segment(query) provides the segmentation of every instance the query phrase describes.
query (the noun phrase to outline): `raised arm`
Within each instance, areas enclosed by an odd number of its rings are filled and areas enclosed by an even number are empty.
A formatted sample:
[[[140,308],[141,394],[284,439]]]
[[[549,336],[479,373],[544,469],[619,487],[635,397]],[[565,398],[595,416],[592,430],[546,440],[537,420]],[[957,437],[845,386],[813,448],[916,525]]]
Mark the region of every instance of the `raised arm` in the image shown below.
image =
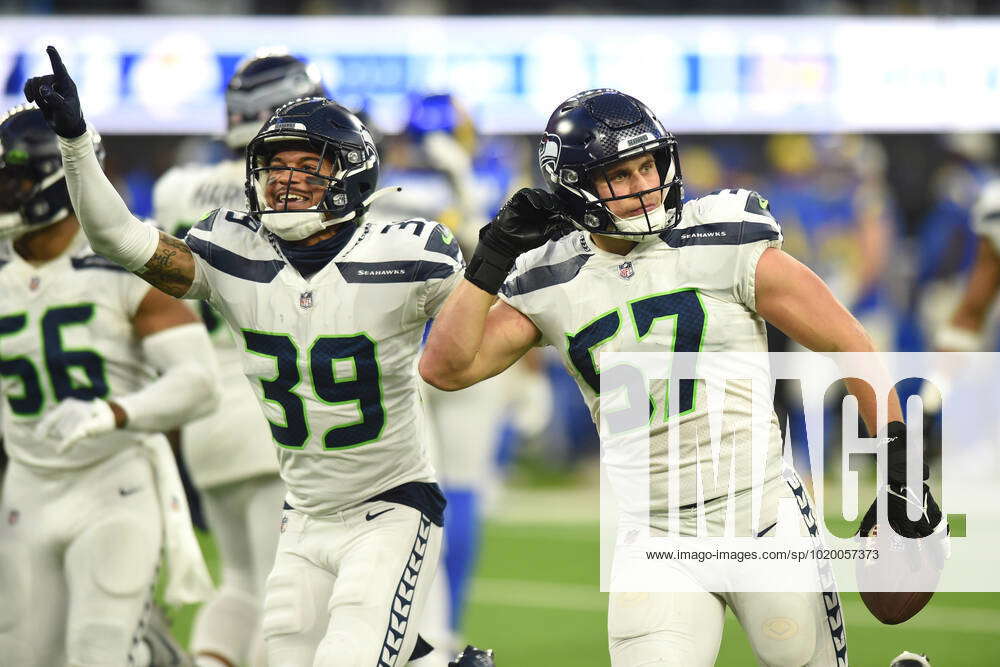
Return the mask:
[[[442,390],[451,391],[465,388],[502,372],[527,352],[539,339],[540,333],[533,323],[520,312],[467,280],[463,280],[450,295],[435,320],[419,365],[420,372],[425,381]]]
[[[527,317],[506,303],[496,300],[496,294],[521,253],[544,244],[561,223],[558,203],[552,195],[544,191],[525,188],[514,194],[489,225],[483,227],[479,243],[466,271],[466,278],[450,295],[435,320],[419,365],[420,372],[425,381],[442,390],[458,390],[498,374],[526,353],[540,338],[540,331]]]
[[[83,119],[76,88],[55,48],[50,46],[47,50],[54,74],[29,79],[25,86],[25,94],[28,101],[37,103],[50,126],[58,135],[69,192],[74,209],[94,250],[131,271],[168,294],[179,297],[202,298],[205,294],[189,294],[196,278],[196,265],[189,249],[183,242],[139,221],[129,211],[119,195],[104,174],[94,150],[94,143]]]
[[[981,334],[989,313],[1000,289],[1000,256],[990,239],[981,237],[978,244],[977,256],[961,301],[949,322],[935,334],[935,347],[947,351],[977,351],[981,349]]]

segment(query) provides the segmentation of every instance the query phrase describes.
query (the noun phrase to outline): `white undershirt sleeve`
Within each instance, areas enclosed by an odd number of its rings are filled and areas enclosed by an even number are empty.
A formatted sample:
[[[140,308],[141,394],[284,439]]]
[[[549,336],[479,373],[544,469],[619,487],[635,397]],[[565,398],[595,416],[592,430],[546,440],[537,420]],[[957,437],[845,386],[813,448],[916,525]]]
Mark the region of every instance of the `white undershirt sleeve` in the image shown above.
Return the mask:
[[[153,255],[159,242],[159,233],[153,226],[144,224],[132,215],[118,193],[105,175],[95,153],[90,129],[82,135],[74,139],[58,138],[70,197],[75,211],[94,251],[108,258],[133,272],[139,271]]]
[[[172,429],[186,422],[208,414],[217,406],[220,394],[219,373],[216,357],[207,332],[200,322],[168,328],[142,338],[142,348],[146,360],[161,373],[158,378],[132,394],[111,399],[123,408],[127,416],[125,429],[137,431],[161,432]]]

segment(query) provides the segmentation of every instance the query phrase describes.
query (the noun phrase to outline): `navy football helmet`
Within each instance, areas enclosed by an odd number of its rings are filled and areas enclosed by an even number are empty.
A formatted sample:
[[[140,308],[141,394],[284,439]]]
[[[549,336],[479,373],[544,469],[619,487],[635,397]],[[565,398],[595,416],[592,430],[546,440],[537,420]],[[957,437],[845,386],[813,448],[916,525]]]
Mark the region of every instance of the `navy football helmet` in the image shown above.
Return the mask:
[[[242,149],[257,133],[264,122],[281,106],[294,99],[309,97],[329,97],[322,82],[318,67],[307,63],[283,51],[267,50],[241,61],[228,84],[225,96],[228,124],[225,143],[233,149]]]
[[[579,93],[560,104],[550,117],[539,147],[539,166],[549,188],[563,202],[575,224],[586,231],[636,240],[662,231],[679,221],[682,207],[683,184],[675,136],[665,129],[649,108],[637,99],[613,89],[596,89]],[[616,193],[606,170],[616,163],[647,153],[652,155],[660,177],[660,184],[650,189],[632,193]],[[630,219],[619,218],[606,206],[610,202],[656,193],[662,192],[663,206]],[[598,178],[607,185],[612,195],[601,199],[594,184]]]
[[[63,219],[73,212],[64,174],[57,136],[45,121],[42,111],[32,104],[16,106],[0,117],[0,239],[15,238]],[[92,135],[98,157],[103,162],[104,154],[99,135],[92,130]]]
[[[370,132],[352,112],[331,100],[319,98],[309,98],[293,101],[279,108],[247,146],[246,163],[246,191],[251,213],[268,229],[285,240],[301,240],[327,226],[361,217],[378,194],[391,189],[376,192],[380,166],[375,142]],[[317,206],[306,210],[290,209],[288,200],[282,205],[269,205],[265,198],[268,183],[281,178],[291,187],[294,172],[305,172],[310,179],[318,179],[326,185],[325,193]],[[315,171],[284,165],[271,165],[272,158],[283,150],[300,150],[315,153],[320,159]],[[332,164],[332,173],[323,173],[323,162],[328,159]]]

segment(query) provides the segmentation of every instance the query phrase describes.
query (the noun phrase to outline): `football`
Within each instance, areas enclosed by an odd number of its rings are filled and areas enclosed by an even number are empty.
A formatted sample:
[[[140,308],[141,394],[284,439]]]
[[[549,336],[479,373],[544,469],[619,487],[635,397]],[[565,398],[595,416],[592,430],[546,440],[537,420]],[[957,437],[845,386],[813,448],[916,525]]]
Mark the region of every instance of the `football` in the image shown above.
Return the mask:
[[[901,538],[892,531],[884,531],[880,534],[876,527],[872,536],[864,539],[866,548],[876,550],[878,558],[857,561],[856,570],[858,589],[863,602],[875,618],[883,623],[892,625],[905,622],[921,611],[928,603],[937,587],[943,566],[947,544],[937,535],[919,540]]]
[[[864,603],[873,616],[883,623],[891,625],[902,623],[910,619],[925,607],[933,595],[931,591],[901,592],[871,591],[861,591],[860,595]]]

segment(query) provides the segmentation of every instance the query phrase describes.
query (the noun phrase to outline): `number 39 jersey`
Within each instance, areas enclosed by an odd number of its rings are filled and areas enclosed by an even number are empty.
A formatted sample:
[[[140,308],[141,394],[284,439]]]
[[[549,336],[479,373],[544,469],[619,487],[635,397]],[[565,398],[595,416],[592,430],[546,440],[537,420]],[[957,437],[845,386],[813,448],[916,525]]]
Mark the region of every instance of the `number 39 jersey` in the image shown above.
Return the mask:
[[[599,425],[600,357],[601,352],[693,352],[706,351],[767,352],[765,323],[755,312],[755,268],[765,248],[780,247],[781,234],[765,199],[748,190],[727,190],[685,203],[680,223],[655,240],[641,243],[625,256],[602,251],[580,230],[522,256],[500,292],[501,298],[533,321],[542,334],[542,344],[553,345],[576,380],[595,422]],[[678,382],[677,414],[667,419],[666,382],[652,379],[650,435],[651,502],[663,502],[669,480],[668,429],[675,424],[679,429],[679,505],[696,503],[699,476],[705,500],[728,493],[732,457],[747,454],[750,443],[751,394],[747,385],[738,382],[727,384],[721,433],[733,434],[733,440],[724,439],[719,461],[714,462],[707,410],[694,382]],[[780,474],[780,438],[776,431],[768,443],[768,477]],[[736,491],[750,487],[750,466],[736,466]]]
[[[140,343],[133,331],[132,318],[150,286],[139,278],[92,252],[81,231],[64,254],[37,267],[28,263],[15,252],[10,241],[0,244],[0,388],[4,445],[10,458],[26,465],[55,470],[66,470],[90,465],[142,441],[146,434],[119,430],[94,438],[80,441],[63,454],[56,454],[53,443],[36,440],[33,430],[47,411],[68,397],[84,400],[115,397],[131,393],[155,378],[155,371],[143,360]]]
[[[455,237],[440,224],[419,219],[385,226],[360,222],[344,248],[320,271],[306,280],[288,263],[268,233],[254,219],[224,208],[207,216],[185,237],[198,265],[197,279],[187,297],[206,298],[231,325],[241,349],[243,370],[253,386],[277,446],[281,474],[288,487],[288,502],[295,508],[314,516],[342,510],[404,483],[435,481],[425,450],[423,415],[416,385],[416,361],[424,328],[461,276],[462,259]]]

